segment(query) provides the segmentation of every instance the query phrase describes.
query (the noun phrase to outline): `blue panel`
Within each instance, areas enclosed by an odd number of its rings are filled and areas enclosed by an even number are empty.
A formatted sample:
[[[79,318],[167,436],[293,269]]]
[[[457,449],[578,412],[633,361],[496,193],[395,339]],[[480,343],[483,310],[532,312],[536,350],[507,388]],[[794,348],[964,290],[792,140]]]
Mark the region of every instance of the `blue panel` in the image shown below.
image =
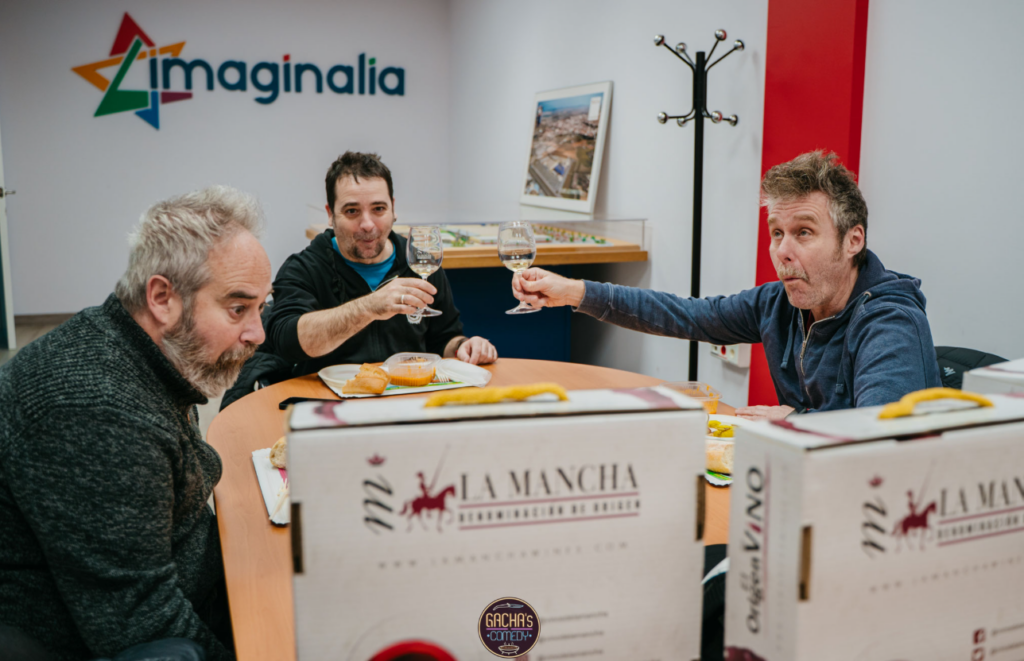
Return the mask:
[[[445,271],[452,287],[455,303],[461,314],[465,335],[470,336],[479,335],[491,341],[497,349],[499,357],[539,359],[570,362],[571,309],[567,307],[548,309],[525,315],[506,315],[505,311],[516,306],[518,302],[511,293],[512,272],[504,268],[453,269]],[[549,270],[568,276],[571,267],[544,267]]]

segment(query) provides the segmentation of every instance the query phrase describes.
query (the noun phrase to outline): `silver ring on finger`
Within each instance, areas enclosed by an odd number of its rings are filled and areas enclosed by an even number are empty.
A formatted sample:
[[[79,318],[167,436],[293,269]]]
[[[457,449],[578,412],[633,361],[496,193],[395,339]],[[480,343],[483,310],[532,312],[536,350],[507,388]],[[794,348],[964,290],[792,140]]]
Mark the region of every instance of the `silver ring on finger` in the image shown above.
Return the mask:
[[[405,301],[404,300],[406,295],[404,294],[402,294],[400,301],[403,306],[405,305]]]

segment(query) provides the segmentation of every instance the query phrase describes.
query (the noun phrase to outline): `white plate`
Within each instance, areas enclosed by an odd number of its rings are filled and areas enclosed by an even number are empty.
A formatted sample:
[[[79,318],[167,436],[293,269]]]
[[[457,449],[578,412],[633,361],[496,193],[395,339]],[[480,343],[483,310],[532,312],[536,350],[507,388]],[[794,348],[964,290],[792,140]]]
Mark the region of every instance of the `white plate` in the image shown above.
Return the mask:
[[[277,525],[285,525],[289,523],[290,515],[290,505],[289,488],[286,469],[279,469],[273,466],[269,460],[270,447],[251,452],[258,482],[268,513],[270,521]]]
[[[487,385],[493,376],[491,372],[478,366],[474,365],[455,359],[443,359],[438,366],[439,370],[454,381],[459,381],[474,386],[482,387]]]
[[[387,390],[379,395],[371,394],[352,395],[343,393],[342,389],[348,379],[335,380],[330,373],[325,377],[328,370],[355,366],[357,374],[359,365],[344,365],[334,366],[320,371],[319,375],[326,385],[341,398],[361,398],[430,392],[441,390],[469,387],[482,387],[488,384],[492,376],[489,370],[454,359],[443,359],[438,364],[436,370],[439,375],[444,375],[450,378],[451,383],[439,383],[435,381],[428,385],[417,387],[399,387],[389,386]],[[353,372],[348,378],[355,376]]]
[[[318,372],[318,376],[330,385],[340,388],[344,386],[345,382],[355,377],[360,370],[361,365],[353,364],[342,364],[326,367]]]

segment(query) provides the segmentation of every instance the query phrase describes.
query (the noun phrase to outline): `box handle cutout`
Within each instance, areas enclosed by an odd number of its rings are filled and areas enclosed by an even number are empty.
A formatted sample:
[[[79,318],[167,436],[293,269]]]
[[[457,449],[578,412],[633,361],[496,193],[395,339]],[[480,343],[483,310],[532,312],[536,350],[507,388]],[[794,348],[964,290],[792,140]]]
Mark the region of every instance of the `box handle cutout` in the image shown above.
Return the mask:
[[[705,497],[706,491],[704,475],[698,475],[696,481],[696,496],[695,501],[696,505],[695,518],[696,522],[695,535],[695,541],[703,541],[705,525],[705,514],[706,510],[705,503]]]
[[[293,570],[296,575],[303,573],[302,534],[301,503],[291,501],[290,521],[291,543],[292,548]]]
[[[801,551],[800,576],[799,583],[799,601],[810,601],[810,581],[811,567],[812,545],[812,526],[805,526],[802,528]]]

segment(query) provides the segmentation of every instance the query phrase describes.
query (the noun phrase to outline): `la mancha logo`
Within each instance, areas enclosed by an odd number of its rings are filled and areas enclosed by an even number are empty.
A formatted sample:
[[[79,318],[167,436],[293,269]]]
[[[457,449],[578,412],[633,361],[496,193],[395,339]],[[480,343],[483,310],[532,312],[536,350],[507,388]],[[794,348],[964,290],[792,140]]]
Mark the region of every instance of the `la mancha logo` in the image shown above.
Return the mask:
[[[207,91],[214,91],[216,82],[223,90],[246,92],[250,83],[253,89],[263,94],[253,100],[264,105],[273,103],[281,93],[302,93],[304,82],[307,90],[322,94],[325,86],[336,94],[376,95],[379,87],[381,94],[405,96],[405,70],[401,67],[384,67],[378,72],[375,58],[360,54],[357,65],[336,64],[323,72],[318,65],[310,63],[293,63],[289,54],[283,55],[281,62],[260,62],[249,68],[246,62],[238,60],[225,60],[215,71],[210,63],[202,59],[185,60],[180,57],[186,45],[184,41],[158,46],[126,11],[107,58],[71,68],[72,70],[103,93],[94,117],[131,112],[156,129],[160,129],[160,105],[193,99],[193,82],[203,80]],[[135,63],[148,61],[149,89],[126,89],[122,87],[129,70]],[[175,70],[179,70],[184,89],[171,90]],[[117,67],[111,79],[100,71]]]

